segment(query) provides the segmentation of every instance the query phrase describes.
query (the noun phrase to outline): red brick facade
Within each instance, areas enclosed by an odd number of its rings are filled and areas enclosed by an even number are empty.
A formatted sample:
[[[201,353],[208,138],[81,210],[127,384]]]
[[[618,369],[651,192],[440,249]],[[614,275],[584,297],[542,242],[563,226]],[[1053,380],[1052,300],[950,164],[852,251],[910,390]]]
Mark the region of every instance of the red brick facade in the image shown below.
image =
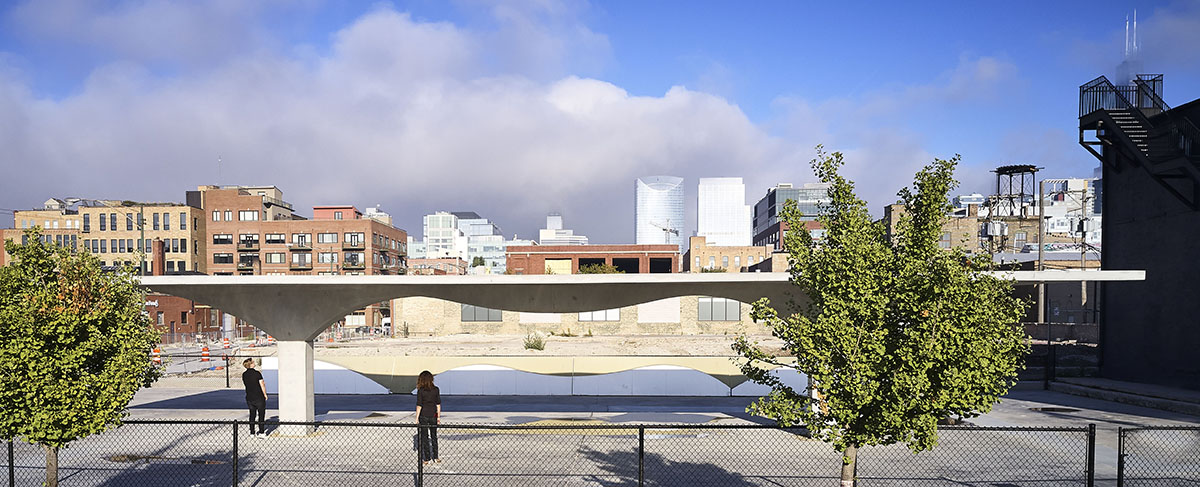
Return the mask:
[[[510,273],[519,274],[545,274],[548,267],[552,269],[569,261],[571,274],[579,273],[579,267],[594,264],[614,265],[626,273],[672,273],[679,272],[679,248],[673,245],[638,245],[621,244],[617,245],[511,246],[507,248],[507,268]]]

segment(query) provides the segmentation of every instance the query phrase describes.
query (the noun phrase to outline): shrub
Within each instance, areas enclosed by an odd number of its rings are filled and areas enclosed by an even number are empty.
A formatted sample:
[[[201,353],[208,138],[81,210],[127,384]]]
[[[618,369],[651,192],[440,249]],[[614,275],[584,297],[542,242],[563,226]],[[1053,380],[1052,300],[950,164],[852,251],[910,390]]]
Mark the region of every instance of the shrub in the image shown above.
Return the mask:
[[[534,331],[526,335],[524,339],[524,348],[534,350],[544,350],[545,344],[545,337],[541,332]]]

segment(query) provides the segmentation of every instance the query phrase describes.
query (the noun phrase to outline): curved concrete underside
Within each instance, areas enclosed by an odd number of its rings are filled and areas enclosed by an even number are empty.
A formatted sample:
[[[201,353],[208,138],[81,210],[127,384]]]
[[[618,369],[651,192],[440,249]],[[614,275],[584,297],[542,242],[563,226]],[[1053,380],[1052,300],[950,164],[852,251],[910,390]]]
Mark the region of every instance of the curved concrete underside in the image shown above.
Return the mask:
[[[280,340],[311,340],[331,324],[353,311],[371,304],[395,298],[421,296],[509,311],[554,313],[583,312],[630,306],[672,297],[696,295],[728,298],[749,303],[764,297],[783,312],[789,302],[803,303],[807,300],[788,282],[788,273],[701,273],[694,274],[522,275],[432,276],[158,276],[142,278],[143,285],[154,291],[186,298],[215,307],[252,323]],[[1041,282],[1144,280],[1143,271],[1019,271],[1001,274],[1023,285]]]

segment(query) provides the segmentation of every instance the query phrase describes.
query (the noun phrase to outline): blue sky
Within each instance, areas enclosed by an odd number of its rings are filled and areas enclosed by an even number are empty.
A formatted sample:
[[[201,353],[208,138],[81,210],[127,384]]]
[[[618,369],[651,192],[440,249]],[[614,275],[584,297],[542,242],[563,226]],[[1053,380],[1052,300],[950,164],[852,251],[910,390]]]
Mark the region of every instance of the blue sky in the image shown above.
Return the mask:
[[[0,208],[29,208],[52,195],[178,201],[198,184],[276,184],[299,207],[323,204],[383,205],[404,229],[420,233],[420,215],[437,210],[474,210],[495,220],[510,234],[531,237],[548,211],[563,211],[567,226],[600,242],[631,242],[633,178],[664,173],[686,178],[690,226],[693,230],[696,177],[740,176],[746,179],[748,204],[774,183],[813,181],[807,164],[817,143],[848,153],[847,171],[876,212],[931,158],[962,154],[962,192],[987,191],[991,167],[1011,163],[1037,163],[1048,177],[1084,177],[1098,164],[1076,143],[1077,88],[1099,74],[1110,74],[1121,58],[1125,16],[1137,9],[1146,71],[1166,74],[1166,101],[1176,105],[1200,97],[1200,51],[1182,47],[1200,45],[1200,2],[954,2],[854,4],[831,2],[538,1],[524,2],[336,2],[310,1],[86,2],[50,0],[0,4],[0,145],[11,148],[0,155],[3,174],[23,174],[0,183]]]

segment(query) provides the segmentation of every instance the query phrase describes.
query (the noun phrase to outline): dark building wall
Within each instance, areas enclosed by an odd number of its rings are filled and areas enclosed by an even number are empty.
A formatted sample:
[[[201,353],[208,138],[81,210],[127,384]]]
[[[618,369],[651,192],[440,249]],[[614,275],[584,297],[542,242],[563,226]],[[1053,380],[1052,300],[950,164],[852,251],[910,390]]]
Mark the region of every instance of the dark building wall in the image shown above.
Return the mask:
[[[1121,160],[1122,170],[1118,173],[1106,164],[1103,176],[1104,185],[1103,268],[1114,270],[1146,270],[1146,280],[1141,282],[1110,282],[1103,286],[1101,305],[1103,310],[1101,320],[1103,343],[1101,375],[1109,378],[1161,384],[1200,390],[1200,362],[1195,355],[1200,348],[1200,246],[1200,212],[1191,210],[1156,182],[1142,169]]]

